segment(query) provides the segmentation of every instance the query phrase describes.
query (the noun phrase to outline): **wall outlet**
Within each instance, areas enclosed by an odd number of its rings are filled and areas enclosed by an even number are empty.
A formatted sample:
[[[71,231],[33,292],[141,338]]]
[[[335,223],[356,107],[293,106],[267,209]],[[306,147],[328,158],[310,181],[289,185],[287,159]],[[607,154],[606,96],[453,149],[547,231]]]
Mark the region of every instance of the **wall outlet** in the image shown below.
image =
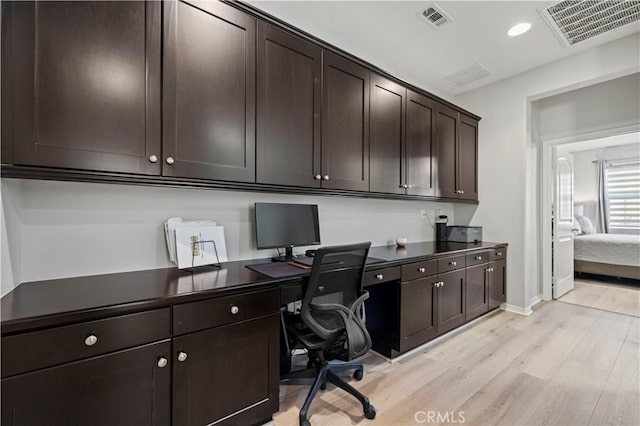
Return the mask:
[[[435,209],[435,215],[436,221],[442,214],[443,216],[443,210],[441,209]]]

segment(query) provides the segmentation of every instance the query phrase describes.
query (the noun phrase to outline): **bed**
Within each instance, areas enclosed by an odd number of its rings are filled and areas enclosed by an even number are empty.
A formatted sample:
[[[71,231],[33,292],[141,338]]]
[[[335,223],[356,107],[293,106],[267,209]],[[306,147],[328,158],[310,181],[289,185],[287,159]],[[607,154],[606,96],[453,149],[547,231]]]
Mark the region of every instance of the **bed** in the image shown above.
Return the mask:
[[[597,233],[576,235],[574,239],[574,271],[581,273],[587,273],[640,280],[640,235],[605,234]]]

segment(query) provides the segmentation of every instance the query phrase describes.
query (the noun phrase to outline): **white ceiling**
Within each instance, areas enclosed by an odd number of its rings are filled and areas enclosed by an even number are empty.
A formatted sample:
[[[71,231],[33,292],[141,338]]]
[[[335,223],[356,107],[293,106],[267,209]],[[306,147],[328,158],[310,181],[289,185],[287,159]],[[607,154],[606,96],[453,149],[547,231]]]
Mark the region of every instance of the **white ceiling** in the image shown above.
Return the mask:
[[[379,67],[404,80],[442,96],[453,95],[477,88],[572,54],[640,31],[640,23],[635,23],[570,47],[565,47],[549,27],[537,9],[556,2],[529,1],[435,1],[454,20],[435,31],[417,16],[432,2],[426,1],[274,1],[247,0],[250,4]],[[468,68],[478,62],[489,69],[493,74],[461,88],[446,80],[447,76]],[[525,21],[533,24],[530,31],[520,37],[507,37],[507,31],[512,25]]]

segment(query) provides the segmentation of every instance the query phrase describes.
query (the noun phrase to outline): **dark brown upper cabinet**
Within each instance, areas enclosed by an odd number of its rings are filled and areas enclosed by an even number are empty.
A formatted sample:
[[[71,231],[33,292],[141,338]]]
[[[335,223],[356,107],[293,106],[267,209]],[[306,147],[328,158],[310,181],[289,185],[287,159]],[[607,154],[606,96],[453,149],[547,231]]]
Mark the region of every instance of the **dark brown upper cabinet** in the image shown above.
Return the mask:
[[[323,100],[321,162],[322,188],[369,191],[369,94],[370,74],[369,70],[350,61],[325,51],[323,55]]]
[[[322,179],[320,163],[321,123],[321,49],[315,46],[263,22],[258,22],[257,71],[257,183],[310,187],[320,187]]]
[[[160,174],[160,36],[160,2],[44,2],[2,2],[2,83],[3,163],[129,173]]]
[[[436,196],[446,198],[473,200],[478,199],[477,182],[478,140],[478,121],[442,104],[437,104],[436,109],[437,151],[437,185]]]
[[[474,200],[478,200],[478,180],[477,176],[478,156],[478,120],[474,119],[463,114],[460,114],[459,127],[459,144],[458,173],[460,196],[461,199]]]
[[[405,194],[406,185],[402,168],[405,148],[405,108],[406,88],[390,80],[372,73],[371,81],[370,134],[370,192]]]
[[[423,95],[407,90],[406,125],[406,151],[404,159],[405,163],[405,181],[407,194],[426,196],[435,196],[435,180],[434,169],[437,162],[435,150],[435,127],[434,123],[435,113],[435,102]]]
[[[163,175],[170,176],[249,182],[255,182],[255,91],[256,19],[220,2],[189,3],[178,1],[164,3],[163,126]]]

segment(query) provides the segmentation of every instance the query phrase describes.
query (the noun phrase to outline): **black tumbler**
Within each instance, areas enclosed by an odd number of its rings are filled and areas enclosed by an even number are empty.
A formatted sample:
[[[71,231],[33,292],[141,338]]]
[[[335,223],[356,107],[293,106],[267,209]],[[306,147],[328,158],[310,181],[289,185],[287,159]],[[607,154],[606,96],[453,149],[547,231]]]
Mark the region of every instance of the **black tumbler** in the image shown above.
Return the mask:
[[[446,242],[447,240],[447,224],[445,223],[436,223],[436,241],[441,242]]]

